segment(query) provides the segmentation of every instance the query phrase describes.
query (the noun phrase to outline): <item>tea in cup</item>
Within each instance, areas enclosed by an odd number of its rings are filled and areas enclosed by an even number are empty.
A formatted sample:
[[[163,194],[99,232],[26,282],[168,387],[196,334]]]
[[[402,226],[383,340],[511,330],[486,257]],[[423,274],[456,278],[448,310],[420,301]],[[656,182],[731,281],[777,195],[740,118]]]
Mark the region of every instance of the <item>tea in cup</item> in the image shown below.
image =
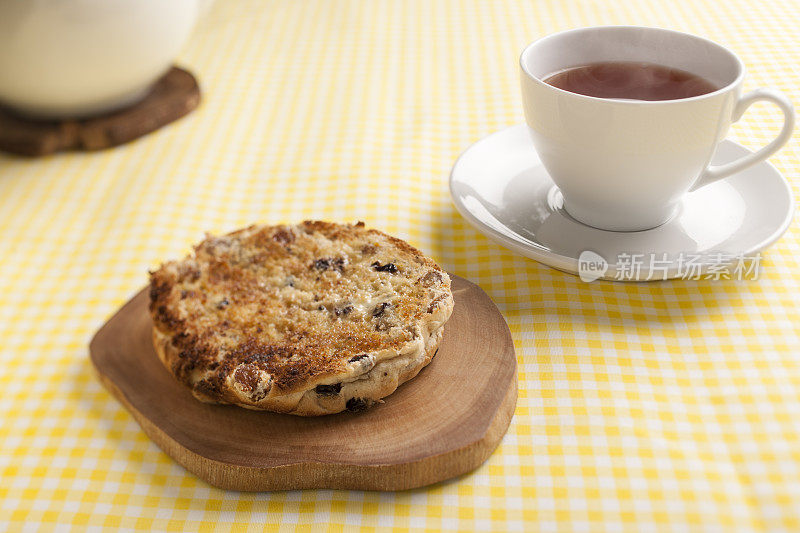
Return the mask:
[[[683,194],[736,173],[769,157],[789,140],[794,124],[794,112],[789,99],[773,89],[757,89],[742,96],[741,88],[745,73],[743,62],[728,49],[703,38],[671,30],[630,26],[609,26],[570,30],[545,37],[527,46],[520,56],[522,93],[526,121],[534,146],[546,170],[563,195],[564,209],[575,219],[593,227],[616,231],[646,230],[667,222],[677,210]],[[731,124],[740,119],[747,108],[757,101],[772,101],[784,114],[784,125],[775,139],[760,150],[724,165],[709,165],[718,144],[725,138]]]

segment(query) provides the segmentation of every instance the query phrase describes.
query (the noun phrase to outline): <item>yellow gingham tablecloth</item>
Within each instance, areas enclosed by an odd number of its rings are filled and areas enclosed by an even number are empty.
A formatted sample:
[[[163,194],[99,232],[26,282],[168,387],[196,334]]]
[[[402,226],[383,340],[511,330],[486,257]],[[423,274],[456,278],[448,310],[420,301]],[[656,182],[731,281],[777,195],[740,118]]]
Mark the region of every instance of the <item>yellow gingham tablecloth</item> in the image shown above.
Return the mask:
[[[669,27],[706,36],[732,48],[749,66],[747,87],[775,86],[800,103],[798,84],[800,5],[792,1],[406,1],[218,0],[178,59],[198,75],[204,92],[202,107],[183,120],[132,144],[99,153],[76,153],[35,160],[0,156],[0,529],[109,528],[135,530],[261,530],[265,525],[337,530],[358,526],[369,528],[468,530],[800,531],[800,310],[798,306],[800,233],[796,223],[763,257],[758,281],[678,281],[629,284],[582,281],[508,252],[472,229],[456,212],[447,193],[447,174],[458,153],[480,137],[523,120],[516,57],[525,44],[547,33],[584,25],[635,24]],[[497,303],[512,331],[519,361],[519,402],[507,436],[488,462],[471,474],[427,488],[397,493],[315,490],[252,494],[221,491],[193,477],[159,450],[93,376],[86,349],[93,332],[146,282],[147,271],[164,259],[182,256],[204,231],[223,232],[254,222],[275,223],[306,218],[359,221],[408,239],[451,271],[481,285]],[[766,105],[751,109],[732,137],[752,148],[767,142],[780,124],[778,111]],[[798,136],[771,160],[800,194]]]

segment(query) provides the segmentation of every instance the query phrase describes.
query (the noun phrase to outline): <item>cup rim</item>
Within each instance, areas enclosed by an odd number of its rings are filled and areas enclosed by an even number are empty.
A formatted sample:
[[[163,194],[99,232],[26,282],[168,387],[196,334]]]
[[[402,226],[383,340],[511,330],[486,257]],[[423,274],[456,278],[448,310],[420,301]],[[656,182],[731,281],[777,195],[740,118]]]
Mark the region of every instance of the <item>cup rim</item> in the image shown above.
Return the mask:
[[[673,105],[679,103],[685,103],[708,99],[729,91],[741,83],[745,75],[745,65],[736,54],[726,47],[707,38],[686,32],[666,28],[651,26],[625,25],[599,25],[574,28],[546,35],[526,45],[519,57],[519,62],[521,70],[525,75],[539,85],[559,93],[584,100],[610,103],[631,106],[654,106]],[[530,72],[526,66],[524,59],[531,49],[545,41],[568,34],[591,30],[621,29],[619,28],[651,30],[677,35],[705,42],[727,54],[733,59],[738,68],[738,74],[734,80],[713,92],[687,98],[664,100],[643,100],[603,98],[585,95],[564,90],[546,83],[541,79]]]

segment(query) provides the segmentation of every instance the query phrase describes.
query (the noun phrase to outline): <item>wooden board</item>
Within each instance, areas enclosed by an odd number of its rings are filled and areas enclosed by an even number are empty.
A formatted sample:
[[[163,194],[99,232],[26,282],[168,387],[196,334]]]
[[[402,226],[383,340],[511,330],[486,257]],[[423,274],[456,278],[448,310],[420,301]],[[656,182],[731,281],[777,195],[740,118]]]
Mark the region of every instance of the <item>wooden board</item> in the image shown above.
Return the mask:
[[[0,150],[26,156],[41,156],[64,150],[99,150],[123,144],[156,130],[184,116],[197,107],[200,101],[200,89],[192,73],[174,66],[155,83],[149,94],[138,103],[126,108],[93,118],[49,121],[33,120],[18,116],[0,107]]]
[[[511,336],[504,319],[487,295],[476,285],[452,275],[455,306],[436,357],[418,376],[400,387],[385,402],[366,411],[307,418],[201,403],[163,367],[152,348],[148,297],[145,289],[132,299],[98,331],[90,345],[91,359],[103,384],[132,413],[147,435],[174,459],[201,478],[220,488],[252,491],[315,488],[399,490],[423,486],[469,472],[485,461],[500,442],[513,416],[517,395],[516,360]]]

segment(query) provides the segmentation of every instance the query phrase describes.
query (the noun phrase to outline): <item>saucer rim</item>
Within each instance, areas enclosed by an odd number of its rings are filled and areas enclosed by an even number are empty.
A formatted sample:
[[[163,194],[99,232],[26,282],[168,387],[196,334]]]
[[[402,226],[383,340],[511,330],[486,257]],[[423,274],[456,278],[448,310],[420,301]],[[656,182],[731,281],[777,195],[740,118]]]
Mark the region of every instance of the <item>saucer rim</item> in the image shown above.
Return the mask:
[[[454,175],[463,157],[481,143],[496,135],[515,129],[526,130],[528,124],[518,123],[495,131],[478,139],[461,152],[454,162],[449,173],[448,184],[451,200],[462,217],[481,233],[502,246],[522,256],[563,272],[578,276],[578,259],[550,251],[537,242],[528,245],[515,241],[482,222],[463,204],[454,190]],[[784,175],[768,160],[763,160],[752,166],[756,167],[763,165],[772,170],[779,179],[787,196],[789,207],[780,226],[771,234],[750,249],[740,252],[745,257],[762,251],[772,245],[786,232],[793,221],[796,209],[794,195],[790,184]],[[607,272],[597,280],[632,282],[664,281],[663,279],[645,278],[616,279],[612,274],[617,270],[617,263],[609,263]],[[731,139],[725,138],[719,144],[730,143],[750,153],[754,151]],[[596,231],[616,233],[639,233],[649,231],[656,228],[634,232],[614,232],[582,224]],[[729,262],[720,262],[713,265],[723,265]],[[676,276],[670,275],[666,279],[675,279]],[[510,229],[515,234],[520,235]]]

